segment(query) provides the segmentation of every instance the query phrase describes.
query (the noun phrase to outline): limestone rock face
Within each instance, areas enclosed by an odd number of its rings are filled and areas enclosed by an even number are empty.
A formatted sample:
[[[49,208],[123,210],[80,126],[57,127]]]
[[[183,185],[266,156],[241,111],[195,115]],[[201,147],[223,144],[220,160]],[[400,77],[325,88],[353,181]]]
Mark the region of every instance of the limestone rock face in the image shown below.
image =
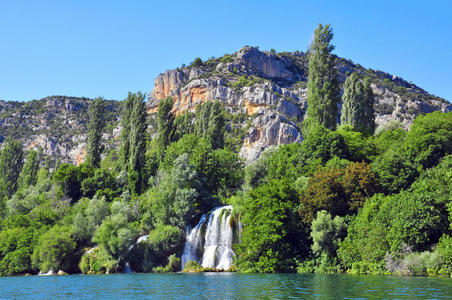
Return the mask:
[[[296,125],[280,114],[269,109],[265,109],[252,121],[252,125],[248,132],[248,134],[240,151],[240,155],[248,161],[256,160],[260,155],[268,146],[273,145],[289,144],[295,142],[302,142],[302,136]]]
[[[271,79],[278,79],[294,81],[301,77],[298,74],[290,70],[293,65],[292,61],[283,57],[280,57],[259,51],[257,47],[250,47],[246,46],[238,51],[237,55],[237,59],[245,66],[250,70],[260,77]]]
[[[245,116],[239,125],[245,136],[241,142],[240,154],[249,162],[258,158],[263,150],[269,146],[301,142],[303,138],[300,130],[307,108],[307,89],[308,59],[304,52],[284,52],[280,53],[261,51],[256,47],[246,46],[235,53],[218,58],[212,58],[200,64],[170,70],[158,75],[148,99],[147,110],[151,116],[157,111],[160,101],[170,96],[174,99],[173,113],[179,114],[185,111],[194,111],[197,105],[207,101],[220,100],[227,111]],[[0,101],[0,148],[7,136],[20,140],[26,149],[41,149],[42,153],[53,159],[78,164],[83,163],[86,153],[86,146],[88,117],[87,112],[91,99],[61,96],[53,96],[28,102]],[[438,110],[445,112],[452,111],[452,105],[447,101],[433,95],[395,75],[363,68],[349,60],[338,58],[339,81],[343,82],[350,73],[355,72],[362,78],[366,77],[370,78],[376,99],[376,123],[380,126],[392,121],[399,121],[407,130],[417,115]],[[118,147],[121,129],[119,123],[121,103],[116,101],[107,101],[108,121],[104,138],[107,148]],[[154,129],[151,123],[150,132]]]
[[[220,100],[224,105],[225,109],[233,113],[247,113],[248,119],[243,125],[247,133],[240,151],[241,156],[249,162],[257,159],[262,151],[268,146],[301,142],[303,138],[300,129],[307,107],[307,88],[308,60],[303,52],[283,53],[273,53],[262,51],[255,47],[246,46],[234,54],[215,59],[210,59],[201,66],[194,67],[190,66],[168,71],[159,75],[149,96],[148,111],[152,113],[157,111],[160,100],[170,96],[174,99],[173,111],[177,114],[187,111],[194,111],[196,106],[206,101]],[[443,99],[433,96],[411,83],[406,82],[402,78],[380,71],[367,70],[351,61],[339,58],[337,67],[339,71],[339,79],[342,83],[350,73],[357,72],[363,79],[365,75],[373,80],[372,87],[377,100],[376,109],[376,123],[380,126],[392,121],[398,121],[407,129],[418,114],[438,110],[445,112],[452,110],[451,104]],[[247,129],[247,123],[251,123],[251,127]]]
[[[175,90],[176,88],[187,80],[187,74],[178,70],[172,70],[159,75],[155,80],[155,86],[152,97],[159,99],[163,99],[170,96],[171,92]]]
[[[89,122],[87,112],[92,99],[61,96],[52,96],[41,99],[25,102],[0,101],[0,113],[2,117],[0,120],[0,143],[2,143],[6,137],[10,135],[15,139],[19,139],[27,150],[38,150],[44,155],[53,160],[59,159],[63,162],[69,162],[77,165],[83,162],[85,158],[86,152],[87,126]],[[113,130],[107,130],[104,136],[107,148],[115,147],[120,133],[118,129],[119,123],[120,102],[114,101],[107,101],[106,108],[110,113],[107,122]]]

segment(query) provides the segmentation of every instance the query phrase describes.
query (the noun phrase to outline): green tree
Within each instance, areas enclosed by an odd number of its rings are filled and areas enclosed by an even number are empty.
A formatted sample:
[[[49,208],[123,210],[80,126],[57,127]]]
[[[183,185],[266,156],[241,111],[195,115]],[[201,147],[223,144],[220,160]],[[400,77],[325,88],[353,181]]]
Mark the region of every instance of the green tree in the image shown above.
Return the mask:
[[[189,134],[184,136],[176,142],[171,143],[167,148],[165,158],[161,165],[162,169],[169,170],[174,166],[174,163],[178,157],[186,153],[189,157],[189,161],[193,166],[197,172],[201,180],[205,182],[204,187],[211,195],[218,195],[227,196],[234,192],[241,186],[243,179],[243,162],[237,154],[227,149],[220,149],[212,150],[212,146],[207,139],[194,134]],[[207,210],[212,207],[206,207]]]
[[[375,156],[379,154],[377,146],[374,141],[373,136],[367,136],[367,134],[357,131],[350,125],[341,125],[336,131],[336,133],[340,134],[344,140],[347,147],[347,154],[346,158],[351,161],[364,161],[369,162],[375,159]]]
[[[8,214],[17,214],[21,213],[26,214],[33,210],[35,208],[49,200],[47,194],[52,191],[53,184],[50,179],[46,178],[48,179],[41,181],[35,185],[30,185],[25,188],[19,189],[11,198],[7,200],[7,206]]]
[[[440,255],[441,258],[443,262],[442,270],[440,270],[440,275],[445,275],[450,277],[452,274],[452,237],[449,235],[443,235],[439,241],[437,247],[437,251]]]
[[[111,216],[106,217],[94,233],[93,241],[99,244],[106,252],[110,256],[121,265],[128,254],[128,250],[132,244],[133,244],[136,232],[131,221],[133,220],[133,216],[131,212],[131,208],[127,205],[119,202],[113,202],[111,209]]]
[[[333,218],[327,211],[323,210],[318,212],[316,218],[312,221],[311,230],[311,237],[313,241],[312,247],[311,247],[314,254],[319,257],[323,255],[327,255],[328,257],[332,258],[336,257],[336,251],[337,251],[339,242],[346,236],[346,224],[343,218],[336,216]]]
[[[338,105],[340,101],[340,85],[337,77],[336,58],[331,52],[336,48],[330,43],[333,38],[333,33],[330,25],[323,26],[321,23],[314,32],[314,38],[309,50],[309,64],[308,87],[308,96],[307,100],[308,104],[306,124],[308,132],[311,125],[322,125],[329,129],[335,130],[338,116]]]
[[[193,167],[189,162],[188,154],[185,153],[176,159],[174,166],[168,173],[163,173],[159,184],[154,194],[151,194],[151,211],[154,218],[154,224],[168,225],[167,224],[184,228],[192,218],[194,214],[196,206],[200,206],[196,202],[198,195],[196,189],[197,183],[197,174]]]
[[[297,160],[300,165],[300,169],[305,173],[312,174],[318,169],[318,166],[322,166],[332,159],[336,156],[340,158],[348,158],[349,156],[348,149],[343,137],[337,132],[329,130],[322,126],[317,125],[311,127],[310,132],[305,138],[298,153],[299,157]],[[283,168],[283,164],[279,167]]]
[[[268,176],[267,178],[269,161],[273,153],[279,149],[274,146],[270,146],[263,151],[260,156],[257,160],[250,163],[245,167],[245,190],[249,190],[267,182]]]
[[[175,117],[173,125],[173,132],[172,141],[177,141],[185,135],[186,135],[194,132],[193,120],[195,116],[193,112],[185,111]]]
[[[175,226],[167,225],[159,225],[149,233],[148,243],[151,251],[151,256],[153,257],[155,265],[162,265],[166,264],[167,257],[179,251],[181,247],[183,240],[183,233],[181,228]]]
[[[95,196],[91,199],[90,199],[86,208],[85,211],[78,212],[74,217],[72,223],[71,232],[75,238],[79,241],[83,243],[89,242],[93,236],[94,233],[101,224],[104,219],[110,215],[110,209],[108,205],[105,200],[105,197],[99,197]]]
[[[189,67],[201,67],[203,66],[203,62],[201,58],[200,57],[196,57],[192,63],[191,63]]]
[[[407,189],[419,175],[415,165],[410,160],[405,152],[395,145],[384,153],[376,158],[372,165],[372,171],[378,174],[380,179],[381,184],[386,193],[396,193],[403,189]]]
[[[363,83],[356,73],[352,73],[346,80],[344,86],[341,120],[341,125],[351,125],[356,130],[368,134],[373,134],[375,127],[375,113],[374,109],[375,99],[369,81],[367,80]]]
[[[211,195],[227,197],[231,196],[240,189],[243,183],[244,174],[243,161],[237,154],[227,149],[218,149],[208,153],[208,158],[204,169],[199,172],[201,176],[206,179],[206,187]]]
[[[33,265],[40,269],[43,273],[51,270],[55,271],[60,270],[67,271],[71,268],[70,263],[70,256],[74,254],[76,244],[71,236],[70,229],[66,227],[55,226],[40,236],[38,243],[33,252],[32,259]]]
[[[110,170],[99,168],[94,171],[94,175],[90,177],[85,178],[81,183],[81,189],[85,197],[92,197],[95,195],[102,196],[106,196],[108,200],[112,201],[114,197],[118,196],[120,192],[121,192],[117,183]]]
[[[449,154],[452,154],[452,112],[444,113],[437,111],[429,114],[418,116],[415,120],[408,133],[405,140],[405,144],[406,152],[411,161],[425,169],[435,166],[439,162],[441,158]]]
[[[143,101],[145,99],[145,95],[140,92],[136,93],[129,93],[124,105],[122,121],[123,129],[122,137],[121,156],[123,164],[123,169],[127,170],[129,186],[133,194],[139,194],[145,189],[145,175],[146,165],[145,152],[147,137],[146,131],[147,129],[147,116],[145,104]]]
[[[405,139],[407,132],[404,130],[400,128],[397,128],[393,129],[381,130],[374,138],[374,145],[375,145],[377,149],[377,153],[381,154],[390,149],[395,145],[398,145],[400,148],[403,143]]]
[[[397,255],[407,246],[416,251],[425,251],[434,245],[447,230],[447,217],[445,213],[444,194],[448,187],[435,190],[429,187],[439,186],[444,180],[444,173],[440,176],[434,172],[429,172],[430,176],[418,180],[409,190],[396,194],[388,196],[377,194],[367,200],[363,207],[353,219],[348,229],[348,235],[340,245],[338,255],[344,267],[349,268],[358,262],[376,263],[382,262],[387,253]]]
[[[129,161],[130,149],[130,139],[131,123],[130,125],[131,117],[131,113],[132,113],[135,95],[129,92],[128,96],[125,100],[122,107],[121,116],[121,129],[122,127],[121,136],[121,140],[120,157],[122,169],[127,169]]]
[[[100,97],[92,101],[89,107],[88,112],[89,119],[88,130],[88,138],[86,150],[86,161],[90,164],[95,168],[99,167],[101,159],[101,155],[105,147],[101,144],[105,123],[105,107],[104,100]]]
[[[81,271],[85,274],[89,274],[110,273],[116,271],[118,268],[118,261],[113,258],[103,247],[98,247],[93,249],[89,252],[85,252],[81,259],[79,263],[79,267]]]
[[[10,137],[8,137],[4,144],[5,145],[0,155],[0,200],[5,196],[9,198],[16,190],[18,186],[18,179],[22,169],[23,165],[23,159],[24,157],[22,145],[18,140],[14,140]]]
[[[33,273],[34,269],[31,263],[31,256],[33,252],[33,249],[37,241],[37,230],[29,225],[31,224],[27,223],[20,226],[9,228],[3,228],[0,232],[0,275],[4,276],[9,275],[17,275],[25,273]]]
[[[294,267],[295,263],[294,259],[306,253],[306,233],[299,225],[296,209],[297,203],[297,196],[295,191],[283,180],[272,180],[267,183],[249,192],[249,194],[244,203],[241,220],[243,224],[243,228],[241,242],[238,246],[236,265],[241,270],[251,272],[274,272],[289,271]]]
[[[18,179],[18,187],[19,189],[26,188],[32,185],[36,184],[38,178],[37,178],[39,167],[39,159],[38,154],[35,150],[30,150],[29,154],[27,156],[25,163],[21,172]]]
[[[75,202],[80,199],[81,195],[82,195],[81,190],[81,178],[82,176],[79,168],[71,164],[67,163],[63,163],[57,169],[53,176],[53,180],[57,183],[61,185],[65,194],[72,199],[72,202]]]
[[[167,146],[173,141],[173,137],[172,137],[174,129],[173,125],[175,117],[176,116],[172,113],[172,109],[174,101],[171,97],[167,98],[159,102],[158,119],[158,129],[157,142],[158,152],[157,150],[159,161],[162,161],[164,158],[164,154]]]
[[[174,165],[175,160],[180,156],[186,152],[189,156],[190,162],[195,168],[198,172],[200,172],[205,169],[208,158],[209,153],[212,152],[212,147],[208,140],[195,134],[187,134],[177,141],[172,143],[167,147],[164,159],[160,165],[160,168],[166,170],[170,170]]]
[[[215,149],[222,148],[224,144],[225,127],[226,119],[225,113],[220,102],[217,100],[213,102],[206,102],[201,105],[197,106],[196,121],[194,131],[197,134],[208,139],[212,145],[212,148]]]

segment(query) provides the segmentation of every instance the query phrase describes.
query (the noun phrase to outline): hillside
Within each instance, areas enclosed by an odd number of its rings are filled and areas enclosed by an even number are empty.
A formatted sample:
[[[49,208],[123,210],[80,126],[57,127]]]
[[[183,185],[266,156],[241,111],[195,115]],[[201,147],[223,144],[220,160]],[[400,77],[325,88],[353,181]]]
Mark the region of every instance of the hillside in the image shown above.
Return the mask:
[[[157,77],[153,88],[149,95],[148,111],[151,116],[150,130],[155,131],[151,117],[157,111],[159,101],[171,95],[175,100],[173,110],[178,114],[187,110],[193,111],[197,105],[206,101],[219,99],[231,114],[229,130],[235,129],[241,154],[247,161],[255,160],[265,148],[271,145],[286,144],[303,140],[300,130],[306,111],[308,60],[305,52],[268,52],[247,46],[234,53],[218,58],[212,58],[204,62],[196,58],[191,65],[164,72]],[[41,148],[44,154],[56,159],[77,164],[83,162],[85,150],[87,115],[90,99],[61,96],[53,96],[28,102],[0,101],[0,144],[9,135],[21,140],[26,149],[36,149]],[[432,95],[417,86],[398,77],[384,72],[367,69],[346,59],[338,58],[341,83],[351,72],[358,72],[363,79],[366,75],[371,80],[373,90],[377,98],[376,111],[376,123],[381,126],[391,121],[400,121],[407,130],[417,115],[438,110],[445,112],[452,110],[452,105],[444,99]],[[109,101],[109,111],[107,131],[104,137],[109,147],[115,147],[120,130],[119,121],[121,102]]]
[[[302,141],[300,127],[306,112],[308,61],[307,53],[299,52],[283,52],[279,53],[262,51],[255,47],[246,46],[232,55],[227,54],[219,58],[212,58],[204,62],[197,58],[190,66],[185,66],[160,74],[155,80],[155,85],[149,96],[149,112],[155,112],[161,99],[171,96],[175,99],[173,110],[177,113],[187,110],[193,111],[198,104],[216,98],[225,104],[226,109],[233,113],[245,113],[248,117],[241,125],[247,131],[240,154],[249,161],[255,160],[263,150],[270,145],[276,145]],[[417,115],[438,110],[445,112],[452,110],[451,104],[444,99],[432,95],[417,86],[398,77],[384,72],[367,69],[346,59],[338,58],[338,67],[342,84],[350,73],[357,72],[362,78],[367,77],[371,80],[374,93],[377,99],[376,110],[376,123],[380,126],[392,121],[400,121],[407,130]]]
[[[70,162],[78,164],[83,161],[85,154],[86,135],[88,120],[88,107],[92,99],[62,96],[52,96],[37,100],[33,100],[28,102],[0,101],[0,142],[3,142],[7,136],[11,135],[15,139],[20,139],[26,149],[41,149],[43,154],[50,157],[52,160],[59,159],[65,162]],[[113,147],[115,139],[119,133],[113,129],[118,125],[121,106],[121,102],[109,100],[107,103],[107,125],[104,137],[108,146]]]

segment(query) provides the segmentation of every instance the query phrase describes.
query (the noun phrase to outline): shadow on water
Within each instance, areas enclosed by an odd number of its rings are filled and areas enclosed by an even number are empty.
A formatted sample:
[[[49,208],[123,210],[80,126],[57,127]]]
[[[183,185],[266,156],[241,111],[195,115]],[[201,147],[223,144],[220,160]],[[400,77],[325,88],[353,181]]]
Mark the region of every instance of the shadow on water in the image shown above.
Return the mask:
[[[270,299],[386,299],[452,299],[452,279],[430,278],[358,275],[282,274],[251,274],[217,273],[183,274],[126,274],[104,275],[81,275],[40,277],[36,276],[26,277],[6,277],[0,278],[0,298],[54,298],[61,297],[68,298],[99,299],[124,299],[128,298],[179,299],[199,298],[206,299],[230,299],[247,298]]]

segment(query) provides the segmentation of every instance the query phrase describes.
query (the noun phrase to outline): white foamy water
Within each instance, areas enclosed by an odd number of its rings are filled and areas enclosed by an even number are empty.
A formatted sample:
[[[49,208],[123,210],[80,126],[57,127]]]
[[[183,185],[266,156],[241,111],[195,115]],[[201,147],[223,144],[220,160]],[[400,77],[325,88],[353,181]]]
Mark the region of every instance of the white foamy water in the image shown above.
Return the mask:
[[[235,254],[232,249],[233,237],[234,232],[230,224],[232,205],[214,208],[210,213],[208,222],[204,214],[198,224],[191,230],[187,236],[182,257],[182,269],[189,260],[196,261],[206,268],[213,268],[226,270],[230,268]]]

